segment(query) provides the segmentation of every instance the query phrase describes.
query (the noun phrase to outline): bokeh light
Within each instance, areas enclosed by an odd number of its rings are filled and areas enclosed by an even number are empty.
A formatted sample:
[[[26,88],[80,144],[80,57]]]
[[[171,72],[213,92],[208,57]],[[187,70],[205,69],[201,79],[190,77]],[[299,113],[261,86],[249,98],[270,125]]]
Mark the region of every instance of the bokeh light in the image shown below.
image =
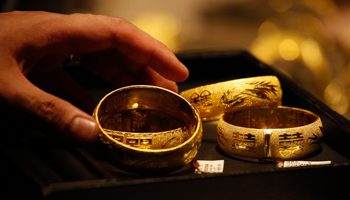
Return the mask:
[[[292,1],[294,0],[268,0],[269,6],[274,10],[278,12],[284,12],[291,8],[292,7],[294,2]]]
[[[318,44],[315,40],[311,39],[307,39],[303,41],[301,47],[301,55],[304,62],[306,66],[310,68],[312,70],[318,70],[323,61],[323,56],[321,52],[321,50]]]
[[[299,57],[300,51],[299,45],[293,40],[291,39],[286,39],[282,41],[279,46],[279,53],[282,58],[288,61],[291,61],[296,59]]]
[[[135,19],[131,21],[134,24],[139,28],[149,34],[153,37],[165,44],[168,48],[174,52],[177,52],[179,49],[180,42],[178,37],[181,31],[182,25],[181,20],[177,17],[169,13],[157,12],[147,12],[135,17]]]

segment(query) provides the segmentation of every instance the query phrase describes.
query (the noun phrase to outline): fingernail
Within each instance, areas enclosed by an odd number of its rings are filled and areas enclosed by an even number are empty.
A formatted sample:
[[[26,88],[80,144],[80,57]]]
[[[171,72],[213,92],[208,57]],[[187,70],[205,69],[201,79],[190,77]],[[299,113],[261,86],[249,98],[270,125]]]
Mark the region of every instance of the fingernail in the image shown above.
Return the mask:
[[[97,126],[96,122],[89,120],[85,118],[78,117],[73,120],[73,121],[70,128],[70,132],[74,135],[72,136],[78,140],[78,141],[83,142],[89,141],[96,132]]]
[[[175,84],[173,90],[174,92],[178,93],[179,91],[177,84]]]
[[[185,74],[184,78],[185,76],[185,79],[187,79],[189,75],[189,71],[187,67],[183,64],[182,65],[183,70]]]
[[[182,65],[183,69],[188,72],[189,71],[187,67],[183,64]]]

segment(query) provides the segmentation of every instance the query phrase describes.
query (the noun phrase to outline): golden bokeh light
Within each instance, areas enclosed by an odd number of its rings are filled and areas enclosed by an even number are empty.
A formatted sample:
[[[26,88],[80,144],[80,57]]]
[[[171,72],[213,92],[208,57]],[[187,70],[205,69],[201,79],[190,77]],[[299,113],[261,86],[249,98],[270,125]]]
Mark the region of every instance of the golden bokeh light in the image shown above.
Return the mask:
[[[325,88],[324,93],[324,99],[329,103],[334,103],[339,102],[343,92],[342,91],[341,87],[337,84],[333,82],[332,82]]]
[[[253,42],[250,49],[251,53],[257,57],[259,59],[268,64],[270,64],[274,62],[276,58],[277,51],[276,46],[278,46],[281,36],[281,32],[280,30],[273,22],[269,21],[265,21],[260,27],[258,30],[258,35],[257,39]],[[268,48],[265,47],[270,47]]]
[[[318,18],[309,13],[301,12],[290,9],[283,13],[279,13],[266,19],[261,25],[258,30],[256,40],[251,43],[250,52],[260,60],[272,66],[279,68],[287,75],[296,81],[311,93],[319,98],[324,99],[327,95],[328,100],[323,100],[332,108],[338,112],[343,114],[348,112],[348,100],[350,96],[345,95],[342,91],[335,92],[330,85],[327,92],[324,90],[333,78],[334,73],[330,65],[334,62],[334,56],[330,57],[330,52],[336,51],[334,39],[327,32]]]
[[[291,8],[292,7],[294,2],[292,1],[294,0],[268,0],[269,6],[274,10],[278,12],[284,12]]]
[[[281,35],[281,31],[280,30],[273,22],[269,21],[266,21],[259,27],[258,32],[258,38],[261,40],[263,40],[271,38],[272,41],[276,41],[276,42],[280,39]]]
[[[288,61],[290,61],[294,60],[298,58],[300,54],[300,49],[298,44],[292,39],[286,39],[282,41],[279,46],[279,53],[282,58]]]
[[[332,16],[339,11],[336,5],[333,1],[329,0],[297,0],[299,3],[307,7],[312,9],[324,17],[328,17]]]
[[[297,25],[300,31],[307,36],[313,37],[314,36],[322,29],[322,25],[319,19],[318,19],[314,16],[308,13],[300,13],[297,17]]]
[[[169,13],[157,12],[147,12],[141,14],[131,21],[134,24],[139,28],[149,34],[153,37],[165,44],[168,48],[174,52],[178,51],[180,49],[179,44],[180,46],[179,36],[182,27],[182,23],[180,19],[173,15]]]
[[[340,99],[336,103],[332,103],[331,106],[332,110],[333,109],[340,114],[343,115],[348,111],[349,107],[349,102],[347,97],[343,95],[342,95]]]
[[[300,50],[301,54],[301,56],[306,66],[312,70],[318,70],[318,69],[321,65],[323,61],[323,56],[320,48],[318,44],[315,40],[311,39],[307,39],[302,42]]]
[[[326,102],[331,108],[337,112],[342,115],[346,114],[349,108],[349,101],[342,86],[336,82],[334,81],[328,85],[324,91],[324,98]]]

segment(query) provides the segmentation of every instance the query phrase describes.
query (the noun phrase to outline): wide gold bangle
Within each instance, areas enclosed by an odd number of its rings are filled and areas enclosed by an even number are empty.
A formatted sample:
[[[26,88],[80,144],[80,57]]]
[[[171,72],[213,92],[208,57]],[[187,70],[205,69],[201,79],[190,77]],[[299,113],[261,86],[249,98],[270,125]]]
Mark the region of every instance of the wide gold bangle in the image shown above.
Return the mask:
[[[101,130],[100,139],[100,147],[111,162],[128,171],[135,173],[166,173],[178,169],[191,162],[197,153],[201,143],[202,133],[202,123],[199,114],[194,107],[181,96],[171,91],[155,86],[129,86],[115,90],[105,96],[96,107],[93,115],[98,123]]]
[[[220,147],[223,151],[232,156],[244,159],[251,159],[260,161],[269,160],[280,160],[301,158],[309,156],[319,149],[322,137],[323,137],[322,124],[320,117],[309,111],[301,109],[281,106],[277,108],[272,108],[252,109],[229,113],[224,114],[219,120],[217,130],[217,140]]]
[[[224,113],[237,111],[249,108],[259,107],[276,107],[281,105],[282,91],[280,83],[277,77],[273,76],[261,76],[257,77],[246,78],[212,84],[191,89],[181,92],[180,95],[190,102],[193,106],[197,108],[203,121],[219,119],[222,114]]]

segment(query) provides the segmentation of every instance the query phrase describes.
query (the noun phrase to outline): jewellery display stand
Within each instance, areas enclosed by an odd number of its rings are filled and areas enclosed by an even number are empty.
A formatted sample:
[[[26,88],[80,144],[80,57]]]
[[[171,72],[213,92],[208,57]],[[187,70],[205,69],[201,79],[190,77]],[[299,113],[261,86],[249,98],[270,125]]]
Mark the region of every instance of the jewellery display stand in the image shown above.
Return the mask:
[[[43,199],[136,199],[140,198],[151,199],[278,199],[334,199],[346,196],[349,185],[348,180],[350,173],[350,151],[348,147],[350,142],[350,121],[335,112],[296,84],[280,72],[260,62],[247,52],[243,51],[215,51],[213,52],[192,52],[177,54],[178,58],[189,68],[190,76],[185,82],[178,84],[181,91],[208,84],[240,78],[268,75],[274,75],[278,77],[281,83],[283,92],[282,105],[310,110],[320,116],[323,123],[323,129],[324,135],[321,147],[316,153],[301,160],[316,161],[332,161],[331,165],[315,166],[307,166],[291,168],[277,168],[275,163],[258,163],[231,157],[226,154],[219,148],[216,138],[216,131],[217,121],[203,122],[203,135],[202,144],[196,157],[197,160],[224,160],[224,171],[220,174],[194,174],[194,167],[190,164],[177,171],[159,176],[142,176],[129,173],[117,168],[94,153],[94,148],[76,147],[54,139],[42,133],[3,119],[4,125],[0,143],[1,169],[0,173],[2,182],[6,184],[1,188],[1,199],[21,197]],[[114,89],[79,65],[65,67],[70,75],[75,79],[98,101],[106,94]]]

